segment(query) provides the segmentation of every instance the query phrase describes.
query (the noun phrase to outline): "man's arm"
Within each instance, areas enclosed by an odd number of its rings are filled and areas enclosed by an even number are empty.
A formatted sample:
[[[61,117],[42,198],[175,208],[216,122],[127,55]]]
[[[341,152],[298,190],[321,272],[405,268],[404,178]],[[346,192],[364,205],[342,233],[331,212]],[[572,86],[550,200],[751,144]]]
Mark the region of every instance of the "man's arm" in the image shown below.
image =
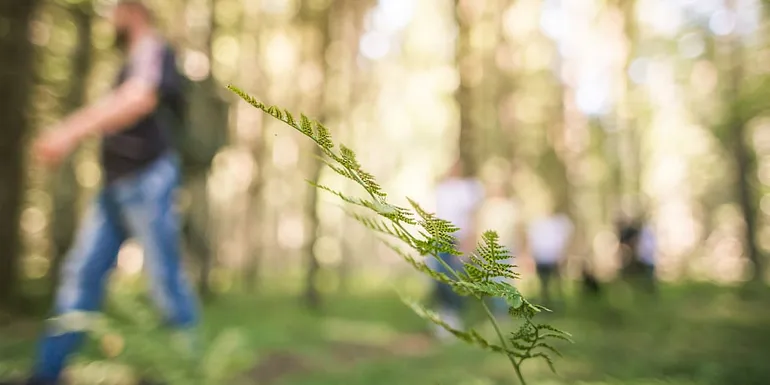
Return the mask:
[[[140,40],[129,58],[127,78],[120,86],[97,102],[78,111],[67,118],[63,124],[65,128],[71,130],[78,139],[95,134],[113,133],[128,128],[150,114],[156,108],[158,101],[157,92],[161,81],[163,56],[163,43],[150,35]]]
[[[131,58],[127,80],[118,87],[97,102],[80,109],[67,117],[55,127],[49,130],[35,144],[36,153],[45,163],[56,164],[78,145],[84,138],[94,135],[113,133],[128,128],[148,115],[156,108],[158,101],[158,92],[162,68],[162,45],[154,39],[146,39],[138,44],[135,54]]]
[[[124,129],[136,123],[148,115],[156,108],[158,100],[155,86],[140,78],[132,78],[94,104],[84,107],[66,118],[61,124],[60,129],[71,131],[74,141],[78,142],[84,138],[96,134],[113,133]]]

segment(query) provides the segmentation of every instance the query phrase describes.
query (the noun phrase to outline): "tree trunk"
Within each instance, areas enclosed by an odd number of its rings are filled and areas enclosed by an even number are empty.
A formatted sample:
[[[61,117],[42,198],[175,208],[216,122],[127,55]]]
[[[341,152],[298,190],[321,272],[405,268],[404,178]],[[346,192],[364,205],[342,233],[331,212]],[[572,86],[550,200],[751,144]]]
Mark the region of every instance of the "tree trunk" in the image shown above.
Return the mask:
[[[475,152],[476,141],[472,111],[472,89],[469,77],[470,72],[476,64],[472,60],[471,53],[472,49],[470,31],[470,8],[468,0],[456,0],[456,7],[457,38],[456,47],[456,58],[460,79],[460,83],[456,93],[456,98],[460,114],[459,151],[459,157],[463,164],[465,175],[475,175],[477,171]]]
[[[321,305],[321,298],[318,288],[318,276],[321,267],[314,248],[319,232],[319,220],[317,207],[318,195],[317,189],[313,186],[309,186],[306,197],[305,206],[305,214],[308,226],[307,239],[302,248],[302,254],[306,258],[304,300],[311,309],[319,309]],[[306,52],[305,62],[314,62],[323,69],[322,81],[319,87],[323,91],[328,74],[328,70],[325,59],[325,55],[331,42],[330,31],[330,18],[334,17],[335,11],[344,1],[334,2],[318,10],[315,1],[303,0],[301,7],[299,17],[301,27],[314,29],[320,36],[321,43],[315,52]],[[305,109],[312,112],[314,117],[320,122],[325,122],[325,100],[323,92],[311,95],[303,95],[301,103]],[[310,163],[310,181],[318,183],[322,169],[322,164],[314,158]],[[322,154],[319,148],[315,147],[313,151],[315,156],[321,156]]]
[[[246,113],[254,116],[254,120],[250,119],[248,125],[251,130],[257,130],[259,134],[247,140],[238,138],[238,142],[248,147],[255,164],[255,177],[251,180],[246,198],[247,207],[246,211],[249,216],[246,221],[246,259],[243,274],[243,278],[247,290],[255,293],[259,284],[263,258],[267,249],[265,240],[264,229],[268,227],[266,213],[268,207],[264,199],[265,175],[268,169],[267,165],[270,161],[270,152],[266,151],[263,115],[258,111],[250,109],[237,114]],[[260,61],[261,42],[252,37],[263,35],[264,24],[250,22],[264,17],[260,4],[244,4],[241,31],[241,55],[239,80],[247,89],[260,90],[268,89],[269,83],[263,73]],[[237,124],[243,124],[239,116]]]
[[[644,206],[642,198],[642,168],[641,155],[642,141],[641,126],[634,107],[638,105],[633,98],[635,94],[633,86],[629,79],[628,72],[636,53],[636,43],[638,32],[636,9],[636,1],[619,1],[617,5],[622,12],[624,20],[624,31],[628,46],[626,61],[619,75],[623,82],[622,112],[620,119],[624,128],[623,133],[624,147],[622,151],[624,159],[625,192],[631,196],[631,205],[637,209],[637,214],[646,218],[646,212],[649,208]]]
[[[57,172],[53,201],[53,220],[51,226],[54,250],[50,274],[51,288],[49,294],[53,295],[58,285],[59,277],[58,272],[64,257],[72,243],[77,225],[77,216],[76,203],[80,189],[76,178],[74,154],[64,162]],[[91,19],[93,12],[91,2],[83,2],[76,4],[70,4],[67,8],[76,27],[77,35],[77,43],[73,53],[72,74],[68,92],[62,102],[62,106],[65,113],[71,112],[78,108],[84,103],[86,98],[87,78],[90,70],[92,54],[91,45],[92,32]]]
[[[754,182],[755,168],[750,151],[744,140],[745,125],[742,121],[738,120],[733,122],[731,131],[735,136],[732,140],[731,147],[731,151],[735,161],[736,169],[736,173],[738,180],[736,186],[738,195],[738,199],[743,217],[746,224],[744,241],[746,256],[753,265],[751,272],[750,281],[756,281],[761,280],[763,263],[756,238],[758,214],[756,204],[756,197],[753,186]]]
[[[742,45],[741,37],[736,31],[726,39],[728,51],[726,56],[728,87],[725,101],[730,106],[728,144],[735,163],[737,182],[735,186],[738,201],[745,224],[744,247],[747,259],[753,264],[749,278],[750,282],[762,281],[763,275],[763,264],[762,255],[757,241],[758,207],[759,194],[755,186],[757,186],[755,157],[752,149],[746,144],[746,123],[751,117],[741,115],[740,110],[736,104],[740,98],[744,64],[744,51]],[[736,10],[738,5],[736,1],[732,1],[727,4]]]
[[[184,174],[183,188],[188,191],[191,201],[184,218],[184,241],[198,263],[199,272],[198,289],[200,296],[205,300],[211,299],[210,276],[216,258],[214,254],[216,249],[211,238],[213,233],[212,229],[208,191],[208,169],[188,169]],[[191,126],[185,128],[192,133],[205,133],[213,128],[225,130],[228,126],[228,105],[219,95],[219,85],[208,71],[204,79],[196,79],[187,96],[190,107],[189,121]],[[208,0],[205,5],[210,13],[206,24],[189,23],[192,27],[187,31],[188,47],[203,52],[211,61],[212,39],[216,24],[214,12],[215,0]],[[185,2],[185,7],[190,7],[194,4]],[[204,5],[196,2],[197,6]]]
[[[29,38],[29,24],[38,1],[32,0],[3,0],[0,4],[0,88],[5,96],[0,97],[0,115],[4,124],[0,132],[0,242],[3,246],[0,255],[0,307],[10,305],[14,302],[18,280],[17,274],[20,246],[19,227],[24,161],[23,152],[25,135],[29,128],[27,112],[33,75],[33,46]]]
[[[366,12],[371,6],[371,0],[360,0],[356,1],[345,1],[340,19],[336,24],[336,39],[347,47],[345,51],[348,55],[336,70],[343,80],[339,83],[347,85],[343,88],[333,90],[338,96],[341,91],[345,96],[339,98],[339,103],[329,109],[329,114],[334,114],[334,120],[338,122],[346,122],[344,131],[337,135],[341,143],[351,144],[354,136],[352,120],[349,113],[356,105],[357,101],[356,97],[361,90],[357,88],[365,76],[358,70],[357,61],[360,52],[359,45],[360,37],[364,29],[364,19]],[[360,230],[360,224],[346,216],[341,223],[339,235],[341,242],[341,254],[339,263],[337,267],[338,293],[347,293],[356,247],[346,233],[348,231]],[[345,186],[350,186],[349,181]]]
[[[757,241],[757,232],[758,214],[757,207],[758,195],[755,190],[756,180],[756,166],[754,160],[753,149],[749,148],[745,140],[746,118],[739,115],[738,107],[734,103],[740,93],[740,84],[742,77],[742,57],[743,51],[740,46],[739,37],[733,36],[730,42],[730,55],[729,82],[728,103],[732,104],[731,108],[729,130],[730,136],[729,141],[730,151],[735,162],[737,182],[735,186],[738,200],[746,227],[745,228],[744,244],[746,256],[753,265],[751,272],[750,281],[761,280],[763,263],[760,250]]]
[[[187,208],[184,218],[183,231],[183,237],[187,248],[199,262],[199,270],[198,290],[199,294],[203,300],[210,300],[212,296],[210,285],[210,274],[212,267],[212,256],[213,248],[210,241],[209,220],[209,210],[207,184],[206,175],[197,175],[187,179],[184,184],[184,188],[186,189],[189,195],[191,204]]]
[[[306,281],[304,295],[306,304],[312,309],[319,309],[321,306],[321,297],[318,288],[318,274],[320,271],[320,264],[314,249],[319,230],[319,220],[317,212],[318,190],[315,186],[310,186],[307,195],[305,205],[309,218],[308,233],[308,238],[303,249],[303,254],[306,259]],[[310,180],[317,184],[321,174],[322,166],[319,161],[313,160],[311,168]],[[317,156],[322,156],[320,149],[316,147],[313,152]]]

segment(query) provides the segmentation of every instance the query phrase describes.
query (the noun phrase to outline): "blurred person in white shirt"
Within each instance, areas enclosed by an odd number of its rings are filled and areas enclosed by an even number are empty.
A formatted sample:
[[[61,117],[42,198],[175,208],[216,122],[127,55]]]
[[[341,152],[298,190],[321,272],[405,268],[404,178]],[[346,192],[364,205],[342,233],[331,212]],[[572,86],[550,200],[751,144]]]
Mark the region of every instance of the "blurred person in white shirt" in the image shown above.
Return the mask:
[[[469,253],[474,249],[476,240],[476,219],[477,211],[484,197],[484,189],[480,181],[466,173],[463,163],[458,159],[436,187],[436,214],[439,218],[450,221],[460,229],[454,234],[457,243],[456,248],[463,253]],[[438,305],[438,314],[451,326],[458,329],[462,327],[460,312],[462,307],[462,297],[453,291],[450,286],[436,281],[434,289],[434,297]],[[462,271],[463,267],[462,262],[457,256],[442,253],[438,257],[455,271]],[[431,259],[429,263],[430,267],[436,271],[444,273],[453,278],[452,274],[438,261]],[[439,328],[437,332],[440,338],[448,336],[445,330]]]
[[[487,197],[482,204],[478,214],[479,232],[489,230],[493,230],[497,232],[500,244],[506,248],[512,257],[505,261],[505,263],[514,264],[513,257],[519,253],[522,247],[524,234],[521,225],[520,211],[519,206],[506,189],[506,185],[504,181],[494,180],[489,185]],[[502,298],[496,298],[494,302],[495,311],[499,313],[503,313],[507,312],[507,306],[505,302]],[[495,281],[500,282],[507,280],[499,276]]]
[[[551,284],[555,285],[557,294],[561,295],[560,266],[564,260],[573,234],[574,229],[571,219],[565,214],[554,209],[550,214],[536,220],[528,225],[527,237],[530,254],[536,265],[536,271],[539,278],[544,305],[548,306],[552,305]]]

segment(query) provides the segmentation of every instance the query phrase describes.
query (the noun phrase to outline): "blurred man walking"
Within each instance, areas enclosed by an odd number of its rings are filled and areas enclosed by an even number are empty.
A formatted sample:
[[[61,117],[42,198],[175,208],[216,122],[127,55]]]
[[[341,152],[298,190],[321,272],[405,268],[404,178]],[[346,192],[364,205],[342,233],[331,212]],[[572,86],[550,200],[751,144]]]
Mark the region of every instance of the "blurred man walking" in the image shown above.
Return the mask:
[[[484,189],[480,182],[476,179],[467,175],[462,162],[458,160],[436,187],[436,214],[439,218],[450,221],[460,229],[454,234],[458,243],[456,248],[463,253],[472,252],[475,246],[476,226],[475,226],[477,211],[484,197]],[[449,285],[436,281],[434,292],[435,299],[438,304],[439,315],[451,326],[455,328],[462,328],[460,311],[462,307],[462,297],[453,291]],[[457,256],[441,253],[438,257],[448,266],[457,271],[462,271],[463,265]],[[451,276],[450,272],[443,264],[432,258],[429,263],[434,270]],[[446,330],[439,328],[437,334],[439,338],[446,338],[450,336]]]
[[[136,237],[143,245],[155,296],[168,325],[190,331],[198,321],[197,301],[186,280],[180,261],[179,222],[173,206],[174,193],[179,180],[179,166],[170,144],[170,128],[165,111],[178,111],[183,102],[181,75],[177,72],[173,51],[154,28],[150,11],[138,1],[123,1],[116,6],[113,15],[117,46],[125,53],[125,62],[113,90],[98,102],[83,108],[69,116],[34,143],[34,152],[38,159],[47,166],[55,166],[87,137],[102,136],[102,163],[106,182],[92,204],[63,267],[61,285],[57,294],[54,313],[40,346],[32,377],[26,384],[58,384],[67,359],[81,344],[90,316],[100,310],[108,274],[115,264],[119,248],[128,237]]]
[[[540,281],[543,301],[546,306],[553,306],[553,296],[551,292],[551,284],[555,285],[557,295],[562,296],[560,270],[560,266],[566,255],[573,231],[573,224],[566,214],[553,210],[550,214],[531,223],[528,229],[528,242],[531,255],[536,265],[537,274]]]
[[[477,229],[480,231],[488,229],[498,232],[500,244],[505,247],[512,257],[501,262],[512,265],[514,264],[513,256],[519,254],[524,242],[524,235],[519,204],[510,194],[506,179],[493,179],[489,184],[486,198],[479,208]],[[508,315],[508,306],[504,298],[494,298],[492,301],[495,312],[500,316]],[[503,277],[498,277],[493,280],[497,282],[509,281],[510,285],[515,283]]]

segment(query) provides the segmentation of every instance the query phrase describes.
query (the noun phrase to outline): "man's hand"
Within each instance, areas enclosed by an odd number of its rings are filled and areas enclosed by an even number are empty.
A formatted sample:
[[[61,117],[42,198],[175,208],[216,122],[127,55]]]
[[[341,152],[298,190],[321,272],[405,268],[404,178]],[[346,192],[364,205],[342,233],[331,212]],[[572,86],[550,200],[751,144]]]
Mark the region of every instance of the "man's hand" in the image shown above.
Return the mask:
[[[57,167],[62,161],[76,146],[78,142],[78,135],[74,132],[65,126],[57,126],[48,130],[34,142],[33,147],[35,158],[47,167]]]

